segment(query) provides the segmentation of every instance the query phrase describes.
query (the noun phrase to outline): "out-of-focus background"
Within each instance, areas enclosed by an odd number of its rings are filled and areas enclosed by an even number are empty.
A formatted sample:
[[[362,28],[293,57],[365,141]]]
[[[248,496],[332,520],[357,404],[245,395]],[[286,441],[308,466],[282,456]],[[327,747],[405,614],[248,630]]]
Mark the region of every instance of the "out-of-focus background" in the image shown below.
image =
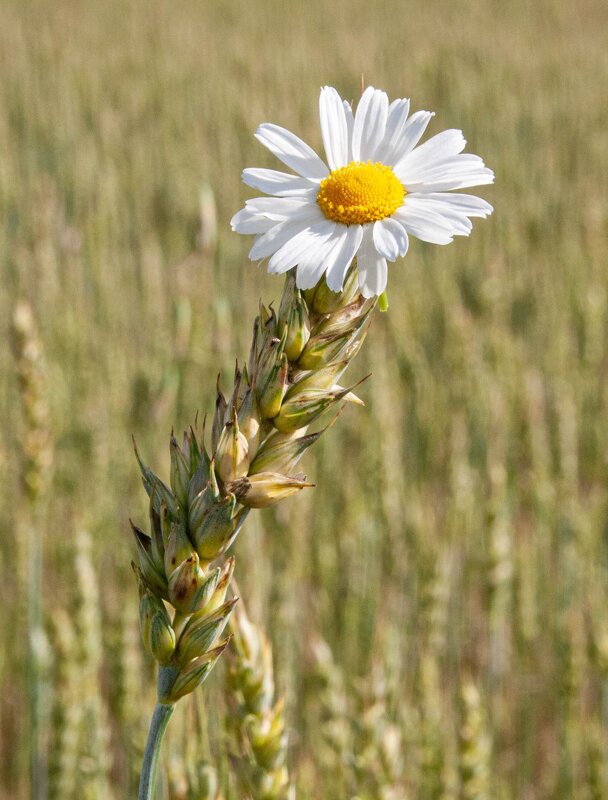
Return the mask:
[[[130,444],[132,432],[151,466],[168,474],[168,434],[213,408],[216,373],[230,377],[236,357],[245,357],[258,301],[279,298],[282,283],[245,259],[251,241],[230,232],[229,219],[250,193],[239,181],[244,166],[277,166],[252,136],[262,120],[285,125],[318,149],[317,91],[325,83],[356,100],[362,80],[437,113],[428,133],[457,126],[496,173],[496,185],[479,191],[496,206],[492,218],[475,224],[472,236],[444,248],[413,242],[407,258],[389,269],[390,311],[377,316],[352,377],[374,373],[360,389],[366,408],[351,407],[305,459],[304,468],[318,486],[266,513],[252,515],[236,545],[238,583],[254,620],[265,625],[274,647],[278,689],[286,698],[291,767],[302,798],[482,798],[522,800],[607,798],[608,628],[607,456],[608,84],[608,7],[602,0],[426,2],[259,2],[4,0],[0,6],[0,317],[3,345],[0,351],[0,797],[29,797],[28,759],[33,735],[48,754],[48,793],[63,800],[131,796],[152,700],[152,666],[140,651],[128,516],[145,524],[146,506]],[[218,666],[198,701],[182,700],[167,742],[164,797],[217,797],[209,790],[188,788],[191,771],[217,776],[226,798],[238,797],[230,779],[222,668]],[[38,608],[43,627],[33,642],[42,683],[36,697],[28,677],[27,628]],[[22,298],[31,303],[38,339],[25,310],[17,313],[16,358],[8,345],[10,324]],[[18,370],[32,378],[25,399],[19,395]],[[30,730],[33,706],[41,720],[38,732]]]

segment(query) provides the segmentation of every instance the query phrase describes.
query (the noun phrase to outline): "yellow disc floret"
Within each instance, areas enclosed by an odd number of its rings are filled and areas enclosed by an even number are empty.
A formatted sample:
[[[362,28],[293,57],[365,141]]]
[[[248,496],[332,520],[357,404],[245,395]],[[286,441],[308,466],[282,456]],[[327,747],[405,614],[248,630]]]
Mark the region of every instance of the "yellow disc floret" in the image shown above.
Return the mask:
[[[347,166],[334,170],[321,182],[316,201],[327,219],[347,225],[368,223],[383,219],[393,214],[402,204],[406,193],[405,189],[391,168],[379,162],[375,163],[351,162]]]

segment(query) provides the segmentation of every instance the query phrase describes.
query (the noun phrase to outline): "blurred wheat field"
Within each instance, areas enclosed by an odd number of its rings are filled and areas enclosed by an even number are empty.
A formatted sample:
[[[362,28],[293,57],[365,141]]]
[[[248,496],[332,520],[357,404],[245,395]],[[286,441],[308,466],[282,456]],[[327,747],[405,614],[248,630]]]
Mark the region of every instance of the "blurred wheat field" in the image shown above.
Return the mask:
[[[496,173],[496,185],[480,192],[496,206],[494,216],[445,249],[416,242],[389,274],[390,312],[376,317],[356,373],[373,375],[360,389],[366,408],[349,408],[303,464],[318,488],[248,522],[236,545],[237,577],[251,616],[268,630],[290,733],[290,767],[302,798],[531,800],[608,797],[608,488],[608,204],[607,5],[599,0],[426,2],[162,2],[4,0],[0,7],[0,270],[0,320],[6,341],[16,302],[29,298],[39,327],[54,454],[44,508],[33,516],[21,487],[24,418],[11,348],[0,348],[0,595],[5,621],[0,630],[0,797],[27,798],[31,693],[27,677],[28,541],[33,526],[43,548],[41,603],[46,638],[40,645],[42,745],[48,754],[50,798],[102,798],[132,796],[151,705],[151,665],[140,649],[128,516],[145,519],[145,503],[130,445],[132,432],[152,466],[168,473],[167,434],[213,408],[216,374],[230,375],[235,357],[244,358],[259,297],[279,299],[282,284],[245,260],[250,243],[230,232],[228,221],[248,194],[239,177],[244,166],[275,166],[251,134],[261,121],[276,121],[318,148],[317,90],[327,82],[354,99],[364,81],[437,112],[430,133],[457,126]],[[164,798],[238,798],[230,773],[222,668],[218,668],[199,697],[178,707],[166,747]],[[199,204],[205,184],[217,202],[217,244],[202,241]]]

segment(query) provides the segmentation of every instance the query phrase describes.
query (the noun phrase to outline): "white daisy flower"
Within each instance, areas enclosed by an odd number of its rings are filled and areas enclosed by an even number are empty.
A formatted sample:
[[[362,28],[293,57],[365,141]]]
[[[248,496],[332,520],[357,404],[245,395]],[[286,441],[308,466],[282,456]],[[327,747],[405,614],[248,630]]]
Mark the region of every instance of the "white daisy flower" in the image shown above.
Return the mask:
[[[304,289],[313,287],[325,273],[328,288],[340,292],[348,269],[356,255],[360,289],[365,298],[383,294],[387,280],[387,262],[406,255],[410,235],[434,244],[449,244],[455,235],[468,235],[472,228],[471,217],[487,217],[493,207],[479,197],[452,191],[493,182],[494,174],[477,155],[462,153],[466,142],[460,130],[445,130],[417,146],[433,114],[422,110],[409,116],[409,99],[399,99],[389,104],[387,93],[370,87],[365,90],[354,113],[333,87],[323,87],[320,97],[320,122],[327,164],[296,135],[277,125],[264,123],[256,130],[256,138],[297,175],[269,169],[244,169],[244,183],[271,196],[252,199],[230,221],[234,232],[257,235],[248,257],[255,261],[269,258],[268,272],[281,274],[296,266],[297,287]]]

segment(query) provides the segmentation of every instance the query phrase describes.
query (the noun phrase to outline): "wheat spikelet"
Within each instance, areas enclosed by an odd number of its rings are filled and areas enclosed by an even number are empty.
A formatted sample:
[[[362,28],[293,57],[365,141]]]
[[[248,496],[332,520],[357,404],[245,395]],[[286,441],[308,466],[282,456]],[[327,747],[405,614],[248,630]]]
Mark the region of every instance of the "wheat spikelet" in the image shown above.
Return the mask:
[[[81,530],[76,537],[75,569],[76,577],[76,593],[75,624],[77,635],[77,656],[79,663],[79,688],[81,708],[80,736],[75,796],[83,800],[103,800],[111,797],[108,775],[110,763],[108,748],[109,742],[109,731],[100,683],[100,672],[102,664],[101,609],[98,582],[92,559],[90,536]]]
[[[46,396],[47,392],[43,350],[32,309],[26,301],[19,301],[14,308],[11,330],[11,341],[20,391],[21,407],[23,418],[23,429],[20,439],[23,461],[21,473],[24,492],[29,504],[33,507],[48,487],[53,458],[52,440],[49,423],[49,411]]]
[[[355,755],[352,723],[353,709],[353,700],[349,691],[342,671],[335,662],[331,649],[325,640],[319,639],[312,644],[315,673],[315,696],[320,717],[314,724],[318,746],[319,767],[324,777],[323,782],[329,796],[351,796],[356,789],[352,768],[354,763]]]
[[[424,539],[430,539],[435,529],[436,521],[427,509],[418,509],[416,516],[416,526],[420,528],[419,574],[421,583],[421,633],[419,649],[419,666],[416,685],[416,701],[417,723],[411,747],[416,750],[418,771],[415,784],[424,796],[438,800],[449,797],[450,788],[453,783],[454,757],[451,747],[450,736],[446,734],[446,726],[440,666],[448,648],[450,606],[454,588],[454,577],[457,573],[455,547],[431,545]]]
[[[420,734],[419,738],[420,756],[420,781],[423,794],[435,800],[443,797],[446,782],[445,773],[449,766],[446,762],[446,751],[444,737],[441,679],[437,657],[428,648],[424,648],[420,659],[419,693]]]
[[[321,719],[317,730],[325,747],[321,751],[322,761],[323,787],[327,796],[346,797],[356,800],[407,800],[410,796],[408,786],[414,786],[411,770],[407,770],[409,780],[406,786],[405,751],[405,738],[402,728],[402,720],[394,720],[389,709],[389,694],[386,683],[385,666],[377,661],[365,678],[347,683],[343,672],[335,662],[331,650],[325,641],[317,640],[313,646]]]
[[[49,749],[49,800],[66,800],[75,797],[79,752],[80,734],[82,718],[82,704],[77,690],[80,680],[80,662],[75,656],[77,649],[76,633],[72,620],[66,612],[60,608],[54,612],[50,622],[50,638],[55,660],[55,671],[53,685],[53,704],[51,718],[51,739]]]
[[[138,610],[133,598],[125,598],[124,605],[117,614],[118,622],[115,632],[116,638],[112,652],[114,659],[112,670],[115,695],[115,719],[124,753],[124,762],[123,769],[126,774],[127,785],[132,791],[136,787],[139,776],[139,767],[145,744],[145,732],[144,713],[142,700],[147,696],[143,690],[141,676],[146,673],[138,638]]]
[[[376,663],[367,678],[358,682],[355,716],[353,720],[355,728],[355,760],[354,764],[357,786],[357,797],[363,800],[407,800],[410,794],[406,791],[404,779],[404,740],[400,727],[390,719],[387,690],[384,671],[380,663]]]
[[[101,628],[101,610],[97,578],[91,555],[91,542],[87,533],[81,531],[76,535],[74,561],[75,585],[72,617],[60,608],[54,612],[49,622],[51,640],[55,657],[54,694],[49,772],[49,794],[51,798],[95,800],[112,797],[108,780],[110,766],[108,725],[101,684],[102,651]]]
[[[491,800],[490,773],[491,744],[487,727],[487,723],[480,695],[474,683],[470,680],[465,680],[461,687],[461,695],[463,720],[460,732],[460,766],[461,796],[462,800]]]
[[[282,700],[275,697],[272,651],[269,641],[261,629],[250,622],[241,603],[230,621],[234,644],[229,664],[228,685],[232,711],[232,724],[240,753],[234,760],[243,791],[253,800],[286,800],[294,796],[287,768],[287,741]]]

